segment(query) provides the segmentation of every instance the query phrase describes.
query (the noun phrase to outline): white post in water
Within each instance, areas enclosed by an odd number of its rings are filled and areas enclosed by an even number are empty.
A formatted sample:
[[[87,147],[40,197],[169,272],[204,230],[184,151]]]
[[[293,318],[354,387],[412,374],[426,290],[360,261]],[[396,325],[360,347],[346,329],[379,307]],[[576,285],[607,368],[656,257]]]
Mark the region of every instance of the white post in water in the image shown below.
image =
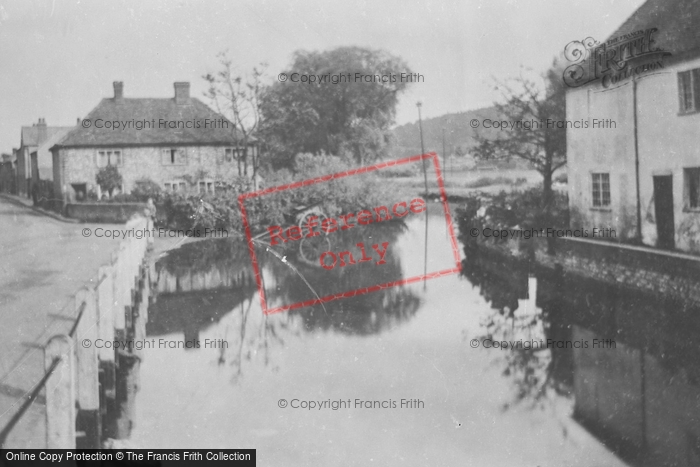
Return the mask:
[[[45,385],[46,399],[46,421],[47,425],[46,438],[47,449],[76,449],[75,425],[76,421],[75,412],[75,401],[72,340],[66,335],[56,335],[50,339],[45,348],[45,371],[49,372],[56,358],[60,360]]]

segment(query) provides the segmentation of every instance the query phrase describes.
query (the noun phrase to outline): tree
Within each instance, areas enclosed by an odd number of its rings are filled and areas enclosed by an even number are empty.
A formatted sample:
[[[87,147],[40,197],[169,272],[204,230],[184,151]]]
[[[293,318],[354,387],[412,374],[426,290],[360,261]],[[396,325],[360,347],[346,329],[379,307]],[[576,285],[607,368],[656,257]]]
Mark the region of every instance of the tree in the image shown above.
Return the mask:
[[[265,90],[262,97],[261,106],[263,120],[262,127],[266,144],[275,154],[278,165],[292,166],[294,155],[301,153],[341,155],[348,152],[359,164],[380,157],[386,153],[390,135],[389,128],[393,122],[399,93],[405,90],[410,81],[400,73],[412,73],[403,60],[384,51],[355,47],[341,47],[329,51],[317,52],[297,51],[289,68],[284,71],[287,81],[277,82]],[[315,82],[308,82],[312,76]]]
[[[96,182],[102,190],[108,193],[110,197],[112,197],[114,190],[121,187],[123,181],[122,176],[119,172],[116,166],[109,165],[109,166],[101,168],[96,175]]]
[[[552,177],[555,171],[566,164],[566,129],[563,123],[566,119],[565,100],[565,88],[561,75],[553,68],[543,75],[544,86],[539,86],[532,80],[521,75],[507,83],[497,82],[496,89],[502,92],[504,102],[495,105],[503,120],[509,123],[529,122],[531,129],[519,128],[504,130],[488,136],[478,133],[476,137],[477,145],[474,152],[476,157],[482,159],[495,159],[508,160],[514,157],[528,161],[543,176],[543,209],[548,213],[553,202]]]
[[[249,147],[258,131],[261,120],[260,102],[264,87],[263,81],[267,64],[261,63],[258,67],[254,67],[248,75],[242,75],[235,72],[233,62],[225,51],[217,55],[222,69],[214,75],[208,74],[202,77],[207,81],[209,87],[205,95],[209,98],[219,113],[227,117],[233,124],[232,134],[235,140],[239,176],[248,174],[249,156],[252,166],[254,185],[256,184],[260,161],[259,151],[253,151],[249,154]]]

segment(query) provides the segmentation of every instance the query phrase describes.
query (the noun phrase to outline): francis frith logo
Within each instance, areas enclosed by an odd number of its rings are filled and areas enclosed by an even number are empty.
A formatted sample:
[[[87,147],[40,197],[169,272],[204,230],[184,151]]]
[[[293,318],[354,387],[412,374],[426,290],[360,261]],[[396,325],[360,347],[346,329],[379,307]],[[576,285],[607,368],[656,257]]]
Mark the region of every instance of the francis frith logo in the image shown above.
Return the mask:
[[[566,85],[570,87],[579,87],[600,80],[604,88],[620,85],[629,78],[651,72],[660,70],[664,68],[663,60],[672,54],[665,51],[656,44],[655,35],[658,31],[657,27],[644,30],[640,30],[614,38],[602,43],[590,37],[580,41],[571,41],[565,48],[564,53],[567,60],[573,63],[564,70],[563,78]]]

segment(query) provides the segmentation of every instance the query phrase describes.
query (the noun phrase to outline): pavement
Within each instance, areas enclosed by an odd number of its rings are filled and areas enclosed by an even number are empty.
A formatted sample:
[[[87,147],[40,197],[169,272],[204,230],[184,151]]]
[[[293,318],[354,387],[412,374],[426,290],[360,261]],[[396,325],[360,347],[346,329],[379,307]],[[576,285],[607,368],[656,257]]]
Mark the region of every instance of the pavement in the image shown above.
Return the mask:
[[[76,316],[73,294],[82,286],[95,283],[99,267],[109,263],[112,252],[118,248],[119,240],[95,237],[95,228],[117,228],[115,224],[77,224],[54,214],[50,216],[28,205],[32,201],[3,195],[0,202],[0,433],[16,412],[22,402],[44,375],[43,346],[52,335],[69,332]],[[7,438],[4,448],[45,448],[45,397],[41,393]],[[92,234],[88,237],[83,236],[84,228],[91,228]]]

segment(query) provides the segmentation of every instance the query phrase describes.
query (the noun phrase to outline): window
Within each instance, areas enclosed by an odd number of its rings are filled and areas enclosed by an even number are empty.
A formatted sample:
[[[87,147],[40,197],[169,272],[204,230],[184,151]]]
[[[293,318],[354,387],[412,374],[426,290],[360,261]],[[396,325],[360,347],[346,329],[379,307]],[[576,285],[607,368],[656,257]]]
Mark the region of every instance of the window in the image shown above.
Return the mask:
[[[592,173],[592,203],[594,207],[606,207],[610,205],[610,180],[609,173]]]
[[[182,181],[177,182],[177,181],[173,182],[165,182],[164,184],[166,193],[167,192],[172,192],[174,193],[179,192],[183,193],[187,191],[187,186],[186,182]]]
[[[117,166],[122,166],[122,155],[121,151],[117,150],[101,150],[103,151],[98,151],[97,162],[98,167]]]
[[[161,161],[162,165],[187,165],[187,159],[185,149],[180,149],[168,148],[162,150]]]
[[[700,68],[678,73],[679,94],[680,112],[685,113],[692,112],[700,110]]]
[[[245,148],[224,148],[224,162],[232,162],[236,161],[242,157],[245,152]]]
[[[700,167],[694,168],[684,168],[684,181],[685,187],[684,200],[685,208],[687,209],[700,210]]]
[[[199,181],[198,186],[198,192],[201,194],[214,194],[215,192],[215,185],[213,181]]]

